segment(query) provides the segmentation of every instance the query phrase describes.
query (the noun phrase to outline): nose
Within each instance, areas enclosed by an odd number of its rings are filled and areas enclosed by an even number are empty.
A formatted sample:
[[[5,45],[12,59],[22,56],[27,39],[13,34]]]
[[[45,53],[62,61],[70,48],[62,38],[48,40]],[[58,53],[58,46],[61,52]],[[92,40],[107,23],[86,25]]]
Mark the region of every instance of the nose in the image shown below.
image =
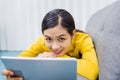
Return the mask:
[[[58,50],[60,47],[60,45],[56,42],[54,42],[51,47],[53,51],[54,50]]]

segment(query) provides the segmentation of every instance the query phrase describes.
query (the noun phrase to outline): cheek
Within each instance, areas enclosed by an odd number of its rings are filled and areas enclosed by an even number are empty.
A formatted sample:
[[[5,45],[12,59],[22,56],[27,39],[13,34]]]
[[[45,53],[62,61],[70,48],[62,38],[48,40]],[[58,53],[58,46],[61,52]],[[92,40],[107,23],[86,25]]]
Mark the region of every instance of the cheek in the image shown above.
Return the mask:
[[[46,42],[45,43],[46,47],[50,49],[50,44]]]
[[[64,47],[68,49],[70,47],[71,43],[71,42],[72,41],[68,40],[64,42],[63,45]]]

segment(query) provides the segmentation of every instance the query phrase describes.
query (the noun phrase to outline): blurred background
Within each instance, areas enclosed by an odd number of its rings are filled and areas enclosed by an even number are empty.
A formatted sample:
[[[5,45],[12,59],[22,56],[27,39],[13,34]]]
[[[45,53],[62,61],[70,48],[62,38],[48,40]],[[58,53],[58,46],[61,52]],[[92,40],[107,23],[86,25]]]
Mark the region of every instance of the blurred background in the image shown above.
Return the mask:
[[[76,28],[83,30],[85,30],[85,25],[86,27],[87,22],[91,16],[93,14],[99,10],[112,3],[116,1],[117,0],[0,0],[0,50],[19,51],[20,51],[27,48],[29,45],[41,35],[41,22],[46,13],[53,9],[58,8],[66,9],[68,11],[73,15],[76,25]]]

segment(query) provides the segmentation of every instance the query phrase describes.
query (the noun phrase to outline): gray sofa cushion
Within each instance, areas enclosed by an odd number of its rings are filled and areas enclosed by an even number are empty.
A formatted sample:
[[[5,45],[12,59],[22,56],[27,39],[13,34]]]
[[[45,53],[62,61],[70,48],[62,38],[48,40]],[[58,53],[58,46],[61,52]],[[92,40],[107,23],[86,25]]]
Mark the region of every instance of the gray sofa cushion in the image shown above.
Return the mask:
[[[97,53],[99,64],[99,80],[120,80],[120,0],[118,0],[118,1],[104,8],[93,15],[88,22],[86,28],[86,32],[87,32],[92,36],[95,46],[95,48]]]

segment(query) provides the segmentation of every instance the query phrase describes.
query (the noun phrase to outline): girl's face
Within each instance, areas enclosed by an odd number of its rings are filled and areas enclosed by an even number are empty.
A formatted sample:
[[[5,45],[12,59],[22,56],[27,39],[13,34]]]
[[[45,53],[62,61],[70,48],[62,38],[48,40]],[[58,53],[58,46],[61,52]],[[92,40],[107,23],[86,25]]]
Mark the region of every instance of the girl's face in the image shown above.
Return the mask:
[[[65,30],[67,29],[65,29],[60,25],[59,25],[55,26],[55,27],[44,30],[43,34],[45,38],[45,43],[46,45],[52,52],[54,54],[57,56],[61,56],[65,54],[68,50],[70,48],[72,36]]]

